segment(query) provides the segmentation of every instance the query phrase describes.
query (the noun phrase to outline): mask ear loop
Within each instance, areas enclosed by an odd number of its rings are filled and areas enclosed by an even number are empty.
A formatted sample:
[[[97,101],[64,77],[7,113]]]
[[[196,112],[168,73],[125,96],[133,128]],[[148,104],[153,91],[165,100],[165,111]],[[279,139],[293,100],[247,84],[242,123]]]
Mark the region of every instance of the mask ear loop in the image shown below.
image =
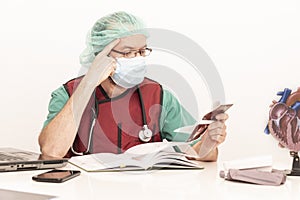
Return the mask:
[[[148,142],[150,141],[153,134],[151,130],[149,129],[147,124],[146,113],[144,104],[141,92],[139,87],[138,86],[137,91],[138,93],[141,106],[143,122],[143,126],[139,133],[139,139],[144,142]]]

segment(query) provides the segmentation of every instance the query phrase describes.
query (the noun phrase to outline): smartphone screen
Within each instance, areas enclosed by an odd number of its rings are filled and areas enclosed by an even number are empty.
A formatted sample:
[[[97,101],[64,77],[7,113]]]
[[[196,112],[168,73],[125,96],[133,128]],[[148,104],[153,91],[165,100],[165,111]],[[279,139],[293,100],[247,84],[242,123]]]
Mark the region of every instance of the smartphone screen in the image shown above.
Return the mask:
[[[220,105],[212,111],[206,114],[203,118],[205,120],[215,120],[215,116],[221,113],[223,113],[229,109],[233,104],[224,104]]]
[[[74,170],[53,170],[46,172],[32,177],[33,180],[41,182],[47,182],[60,183],[70,179],[79,175],[80,175],[80,171]]]

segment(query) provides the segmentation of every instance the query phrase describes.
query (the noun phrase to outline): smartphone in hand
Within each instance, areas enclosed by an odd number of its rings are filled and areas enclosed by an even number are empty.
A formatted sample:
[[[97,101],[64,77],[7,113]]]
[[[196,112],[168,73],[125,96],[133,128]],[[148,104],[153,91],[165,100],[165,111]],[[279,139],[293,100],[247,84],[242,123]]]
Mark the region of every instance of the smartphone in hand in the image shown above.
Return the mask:
[[[210,112],[206,114],[203,118],[203,120],[215,120],[215,116],[221,113],[223,113],[229,109],[233,104],[222,104],[220,105]]]
[[[60,183],[64,182],[70,179],[80,175],[81,172],[76,170],[59,170],[55,169],[32,177],[33,180],[40,182],[45,182]]]

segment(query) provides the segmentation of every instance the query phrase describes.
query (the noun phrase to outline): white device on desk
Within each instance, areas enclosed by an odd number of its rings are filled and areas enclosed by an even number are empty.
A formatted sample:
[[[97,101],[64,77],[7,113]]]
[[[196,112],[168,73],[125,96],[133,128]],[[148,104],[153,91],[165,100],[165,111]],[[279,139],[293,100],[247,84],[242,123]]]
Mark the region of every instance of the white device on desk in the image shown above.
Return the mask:
[[[9,200],[14,200],[18,199],[27,200],[44,200],[53,199],[57,198],[55,196],[40,194],[25,192],[23,192],[11,190],[0,189],[0,199]]]
[[[259,156],[248,157],[244,158],[235,160],[225,161],[223,163],[224,170],[227,171],[230,169],[244,169],[263,168],[271,168],[272,166],[273,160],[271,155],[261,155]]]

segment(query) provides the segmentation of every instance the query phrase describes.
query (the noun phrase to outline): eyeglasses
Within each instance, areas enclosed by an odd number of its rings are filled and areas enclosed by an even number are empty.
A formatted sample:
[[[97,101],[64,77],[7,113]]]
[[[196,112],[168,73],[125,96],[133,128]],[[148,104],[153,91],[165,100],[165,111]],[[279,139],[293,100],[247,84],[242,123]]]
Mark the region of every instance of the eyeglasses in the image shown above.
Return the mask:
[[[121,52],[113,49],[110,51],[121,54],[126,58],[132,58],[137,56],[137,54],[138,52],[141,56],[146,57],[144,56],[149,56],[152,51],[152,49],[150,48],[142,48],[144,49],[134,50],[135,51]]]

